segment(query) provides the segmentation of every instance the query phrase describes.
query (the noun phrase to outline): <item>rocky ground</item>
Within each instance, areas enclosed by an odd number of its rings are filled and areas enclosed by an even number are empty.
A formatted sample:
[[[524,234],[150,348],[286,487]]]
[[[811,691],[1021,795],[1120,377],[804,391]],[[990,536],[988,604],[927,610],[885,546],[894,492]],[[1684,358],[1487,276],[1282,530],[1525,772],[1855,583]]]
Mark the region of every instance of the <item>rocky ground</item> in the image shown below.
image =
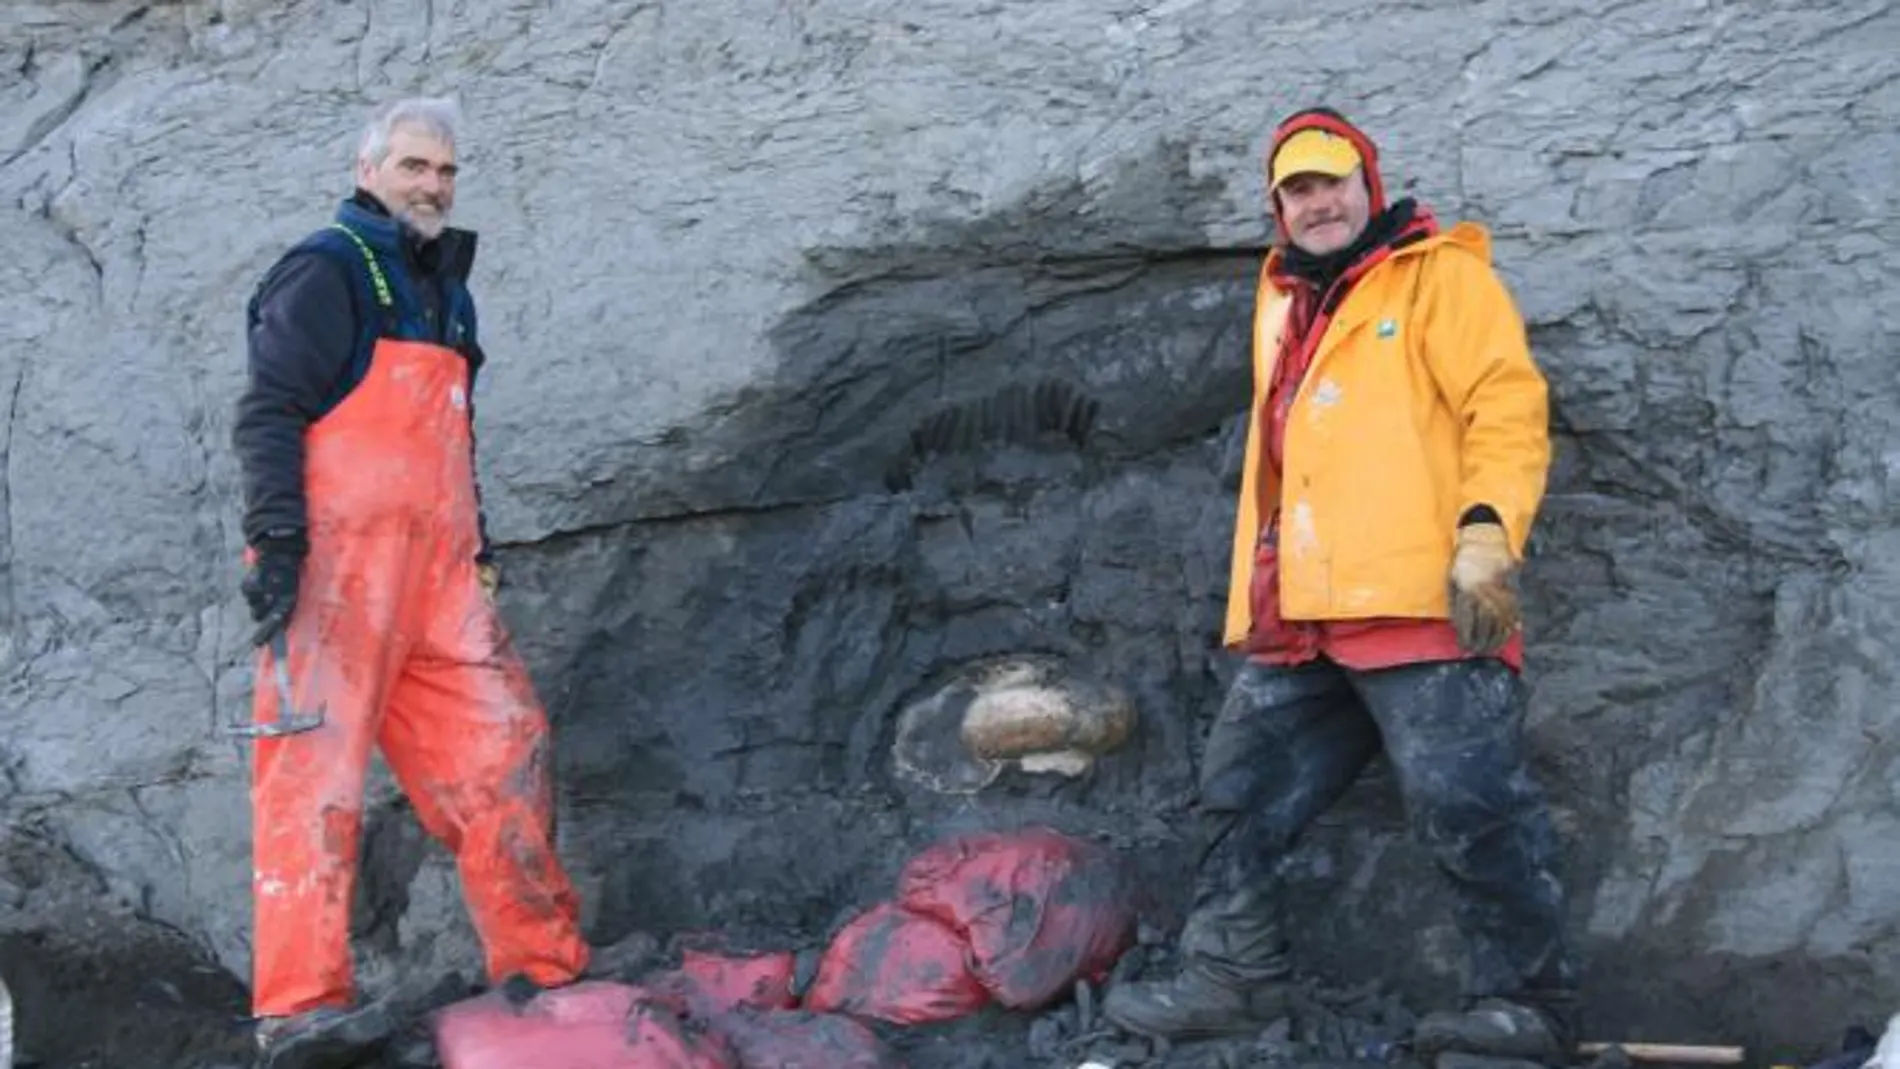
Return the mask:
[[[159,1069],[166,1066],[193,1069],[242,1064],[248,1049],[247,994],[237,980],[181,939],[153,938],[148,930],[131,933],[101,927],[74,932],[0,938],[0,954],[16,998],[18,1056],[47,1069]]]
[[[45,1069],[231,1069],[248,1065],[249,1044],[243,992],[234,980],[181,945],[129,947],[123,955],[103,958],[96,947],[59,947],[15,939],[0,944],[21,983],[21,1050]],[[1319,987],[1299,1013],[1251,1038],[1170,1045],[1122,1035],[1095,1012],[1101,990],[1085,985],[1077,997],[1036,1015],[991,1009],[959,1021],[907,1028],[878,1023],[873,1027],[910,1069],[1073,1069],[1090,1061],[1117,1069],[1240,1069],[1251,1066],[1323,1066],[1335,1063],[1381,1061],[1377,1045],[1400,1034],[1413,1017],[1396,996],[1370,989],[1328,990]],[[376,1069],[432,1069],[440,1064],[418,1022]],[[416,1005],[429,1005],[468,990],[458,977],[448,977],[434,990],[417,993]],[[1139,948],[1130,954],[1130,966],[1144,955]]]
[[[21,1065],[45,1069],[245,1069],[251,1048],[242,986],[182,939],[151,939],[149,930],[99,927],[69,941],[16,937],[0,938],[0,960],[7,961],[21,1009]],[[1402,1038],[1419,1014],[1401,995],[1375,982],[1345,988],[1308,975],[1294,1012],[1252,1036],[1171,1044],[1125,1034],[1101,1018],[1098,1009],[1105,986],[1079,982],[1073,995],[1038,1013],[989,1009],[960,1020],[914,1027],[867,1021],[898,1062],[910,1069],[1363,1069],[1425,1069],[1392,1041]],[[479,992],[458,973],[429,979],[414,978],[394,997],[410,1023],[383,1058],[364,1069],[438,1069],[441,1063],[430,1040],[427,1011]],[[677,963],[677,943],[670,952],[650,936],[636,933],[602,952],[629,976]],[[1170,945],[1160,932],[1144,924],[1141,943],[1128,950],[1113,976],[1164,975],[1173,965]],[[1576,1064],[1593,1069],[1629,1069],[1630,1060],[1615,1049]],[[1820,1059],[1835,1052],[1819,1033],[1815,1044],[1790,1058]],[[814,945],[811,940],[764,938],[762,945]],[[1872,1041],[1863,1032],[1844,1041],[1850,1045]]]

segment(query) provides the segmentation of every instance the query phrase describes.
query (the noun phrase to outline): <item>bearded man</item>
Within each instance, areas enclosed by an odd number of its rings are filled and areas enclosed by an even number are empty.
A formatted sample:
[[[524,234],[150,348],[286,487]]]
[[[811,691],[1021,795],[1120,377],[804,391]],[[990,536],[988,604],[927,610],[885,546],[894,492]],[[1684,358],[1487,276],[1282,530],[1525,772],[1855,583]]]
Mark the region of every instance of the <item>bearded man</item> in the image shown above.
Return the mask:
[[[393,1023],[379,1006],[355,1006],[349,932],[366,772],[372,748],[379,748],[426,829],[453,851],[491,980],[560,987],[584,973],[591,956],[578,928],[579,903],[554,850],[547,719],[494,605],[496,580],[475,477],[472,392],[483,358],[468,281],[477,236],[446,225],[457,191],[456,106],[444,99],[409,99],[387,106],[368,124],[355,161],[356,188],[329,225],[299,242],[266,273],[248,307],[249,382],[238,404],[233,438],[243,477],[248,568],[241,586],[256,623],[260,681],[286,668],[291,709],[272,685],[255,688],[254,720],[267,727],[298,711],[323,713],[315,729],[258,737],[253,762],[253,1004],[262,1066],[311,1069],[352,1064],[387,1039]]]

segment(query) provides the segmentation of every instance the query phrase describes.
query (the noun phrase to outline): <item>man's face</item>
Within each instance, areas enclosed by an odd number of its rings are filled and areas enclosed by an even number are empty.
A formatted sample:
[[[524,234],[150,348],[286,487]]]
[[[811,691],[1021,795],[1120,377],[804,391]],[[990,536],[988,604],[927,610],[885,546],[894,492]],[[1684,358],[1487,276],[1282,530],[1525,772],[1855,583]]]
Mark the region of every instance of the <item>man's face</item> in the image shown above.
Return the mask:
[[[1363,233],[1369,223],[1369,195],[1362,170],[1357,169],[1343,178],[1315,173],[1303,173],[1289,176],[1277,190],[1282,225],[1292,243],[1309,254],[1323,256],[1345,249]]]
[[[357,167],[358,184],[375,196],[393,214],[430,240],[440,235],[453,206],[457,168],[452,146],[414,126],[398,126],[391,134],[388,153],[379,164],[359,159]]]

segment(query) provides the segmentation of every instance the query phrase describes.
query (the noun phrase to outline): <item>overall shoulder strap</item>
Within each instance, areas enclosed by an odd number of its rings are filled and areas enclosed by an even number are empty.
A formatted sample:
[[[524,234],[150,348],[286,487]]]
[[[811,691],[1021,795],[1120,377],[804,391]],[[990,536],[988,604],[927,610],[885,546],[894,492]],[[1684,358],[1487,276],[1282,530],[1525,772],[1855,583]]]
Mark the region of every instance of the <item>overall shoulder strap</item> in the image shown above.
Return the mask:
[[[395,303],[389,282],[374,251],[362,237],[343,223],[332,222],[330,228],[343,234],[359,250],[363,263],[367,270],[372,294],[377,306],[382,312],[386,320],[395,315]]]

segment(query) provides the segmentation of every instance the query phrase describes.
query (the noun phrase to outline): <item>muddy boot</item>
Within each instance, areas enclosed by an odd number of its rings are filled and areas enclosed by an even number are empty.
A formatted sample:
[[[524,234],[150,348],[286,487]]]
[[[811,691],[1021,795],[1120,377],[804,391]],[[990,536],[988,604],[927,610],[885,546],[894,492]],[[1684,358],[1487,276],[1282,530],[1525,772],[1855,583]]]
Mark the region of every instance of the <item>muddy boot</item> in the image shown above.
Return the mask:
[[[374,1004],[352,1009],[324,1007],[293,1016],[265,1018],[256,1023],[255,1036],[258,1052],[256,1069],[348,1069],[364,1065],[388,1043],[397,1027],[386,1006]]]
[[[1566,1013],[1556,1007],[1485,997],[1464,1010],[1435,1012],[1420,1020],[1413,1031],[1412,1047],[1421,1059],[1430,1062],[1442,1053],[1458,1053],[1535,1062],[1550,1066],[1568,1065],[1575,1044]]]
[[[1102,1007],[1103,1015],[1126,1031],[1170,1040],[1257,1033],[1287,1013],[1292,989],[1280,926],[1264,896],[1245,891],[1216,902],[1191,917],[1180,939],[1181,972],[1170,980],[1123,983],[1109,990]]]
[[[661,957],[657,940],[643,933],[636,933],[608,946],[590,946],[588,962],[581,971],[570,979],[558,983],[540,984],[519,973],[511,973],[493,986],[508,1003],[518,1009],[545,992],[560,990],[580,983],[599,982],[634,984],[654,969]]]

